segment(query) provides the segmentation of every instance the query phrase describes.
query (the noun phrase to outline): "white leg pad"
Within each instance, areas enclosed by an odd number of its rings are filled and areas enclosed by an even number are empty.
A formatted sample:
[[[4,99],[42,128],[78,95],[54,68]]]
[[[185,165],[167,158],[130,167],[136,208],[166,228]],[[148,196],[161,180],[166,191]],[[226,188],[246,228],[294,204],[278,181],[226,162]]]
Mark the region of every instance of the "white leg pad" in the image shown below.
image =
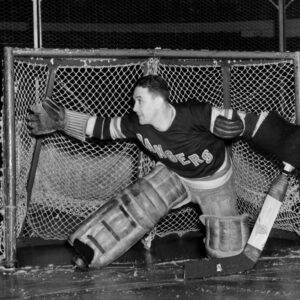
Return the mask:
[[[102,267],[112,262],[123,254],[146,234],[151,231],[158,221],[168,213],[173,203],[182,201],[188,197],[188,192],[178,176],[174,173],[169,171],[164,165],[157,165],[152,172],[143,178],[138,179],[134,184],[124,189],[121,193],[101,207],[80,226],[75,233],[70,236],[69,241],[72,245],[76,239],[88,246],[93,250],[93,257],[88,267]]]

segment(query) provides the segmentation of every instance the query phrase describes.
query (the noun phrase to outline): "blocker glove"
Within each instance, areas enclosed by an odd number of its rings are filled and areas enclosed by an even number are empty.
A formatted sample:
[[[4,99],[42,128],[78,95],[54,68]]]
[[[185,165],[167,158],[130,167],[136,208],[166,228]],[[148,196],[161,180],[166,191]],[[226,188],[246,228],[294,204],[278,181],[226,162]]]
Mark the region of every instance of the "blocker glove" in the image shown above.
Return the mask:
[[[252,139],[256,133],[267,114],[263,112],[258,115],[254,113],[250,112],[245,112],[237,111],[232,109],[226,110],[222,109],[220,110],[214,108],[212,114],[212,133],[221,138],[228,139],[232,139],[236,137],[243,137],[247,139]]]
[[[66,123],[66,112],[64,107],[53,100],[47,97],[42,103],[35,104],[29,112],[30,113],[27,119],[28,127],[33,135],[42,135],[52,133],[59,130],[64,130]]]
[[[217,136],[221,138],[227,139],[231,139],[241,135],[243,133],[244,129],[244,124],[241,118],[236,111],[230,110],[230,116],[226,116],[226,117],[221,114],[220,114],[215,118],[213,128],[213,133]],[[224,110],[223,113],[225,112]]]

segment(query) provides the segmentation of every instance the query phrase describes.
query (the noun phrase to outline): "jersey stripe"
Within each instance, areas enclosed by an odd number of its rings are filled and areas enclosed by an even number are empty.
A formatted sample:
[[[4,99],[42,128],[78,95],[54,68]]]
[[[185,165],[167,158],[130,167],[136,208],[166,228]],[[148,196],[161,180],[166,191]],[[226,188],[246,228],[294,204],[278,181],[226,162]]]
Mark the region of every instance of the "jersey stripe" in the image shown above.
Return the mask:
[[[121,126],[121,117],[115,117],[111,119],[109,128],[110,134],[112,139],[125,138],[126,138],[124,134],[122,133]]]
[[[93,134],[94,137],[101,139],[103,139],[103,131],[105,120],[105,118],[99,117],[97,117],[94,127]]]

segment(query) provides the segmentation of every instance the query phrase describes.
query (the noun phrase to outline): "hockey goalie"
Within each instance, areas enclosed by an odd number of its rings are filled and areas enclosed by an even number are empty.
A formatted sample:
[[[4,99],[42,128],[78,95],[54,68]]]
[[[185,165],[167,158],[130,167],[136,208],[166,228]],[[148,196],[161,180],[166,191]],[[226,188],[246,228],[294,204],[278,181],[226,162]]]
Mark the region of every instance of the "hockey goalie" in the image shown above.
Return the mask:
[[[157,160],[157,164],[150,174],[139,179],[102,206],[92,215],[70,236],[69,240],[78,254],[77,265],[100,268],[108,265],[123,254],[153,228],[170,210],[191,202],[198,204],[203,214],[201,218],[206,227],[205,247],[209,256],[223,258],[234,256],[242,252],[248,240],[249,232],[246,216],[238,213],[233,185],[231,158],[226,149],[225,141],[229,139],[245,139],[259,151],[274,154],[282,161],[288,162],[296,168],[300,167],[299,151],[300,147],[300,127],[286,121],[274,112],[256,114],[212,107],[207,103],[193,100],[175,104],[169,101],[169,88],[164,79],[156,75],[148,75],[139,79],[134,86],[133,93],[134,106],[132,111],[121,117],[106,118],[99,116],[92,116],[66,109],[54,99],[47,99],[33,107],[28,117],[28,126],[33,135],[44,135],[59,131],[83,142],[88,142],[91,137],[102,140],[134,139],[138,145],[150,151]]]

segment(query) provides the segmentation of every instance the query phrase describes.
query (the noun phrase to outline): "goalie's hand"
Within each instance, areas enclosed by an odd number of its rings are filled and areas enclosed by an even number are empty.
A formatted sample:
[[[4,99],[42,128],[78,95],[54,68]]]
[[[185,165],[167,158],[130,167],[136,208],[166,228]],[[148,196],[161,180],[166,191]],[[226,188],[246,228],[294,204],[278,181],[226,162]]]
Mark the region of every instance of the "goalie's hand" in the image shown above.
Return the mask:
[[[32,107],[27,118],[27,125],[32,135],[42,135],[52,133],[59,130],[63,130],[65,127],[65,108],[59,104],[55,101],[47,97],[42,103],[36,104]]]
[[[239,116],[234,110],[233,113],[232,118],[225,117],[221,115],[219,115],[216,119],[214,124],[213,133],[217,136],[221,138],[228,139],[232,139],[236,137],[241,136],[244,131],[244,124],[240,117]]]

